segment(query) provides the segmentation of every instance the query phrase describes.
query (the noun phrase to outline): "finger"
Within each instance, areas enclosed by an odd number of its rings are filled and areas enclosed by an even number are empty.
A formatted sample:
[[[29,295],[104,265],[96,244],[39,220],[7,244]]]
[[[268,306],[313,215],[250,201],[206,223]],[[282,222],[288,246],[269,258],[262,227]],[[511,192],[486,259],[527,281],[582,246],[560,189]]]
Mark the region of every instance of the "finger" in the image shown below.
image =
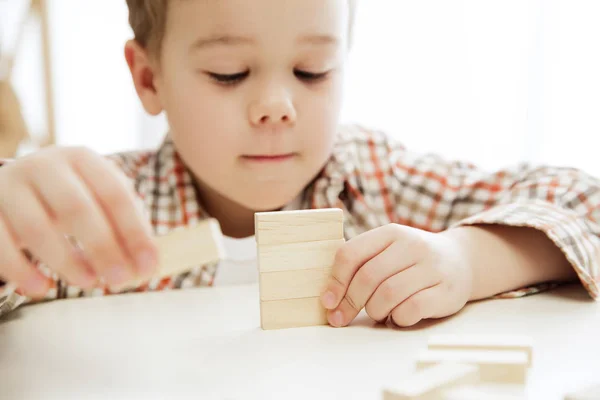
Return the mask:
[[[337,308],[344,297],[352,279],[360,267],[369,260],[384,250],[396,240],[400,238],[403,228],[398,225],[392,224],[366,232],[351,239],[342,246],[336,255],[332,269],[332,275],[327,285],[322,298],[322,304],[329,310]]]
[[[97,275],[104,278],[110,286],[120,286],[132,280],[134,275],[129,262],[101,209],[98,205],[85,185],[71,169],[66,166],[50,173],[60,175],[60,180],[53,179],[48,175],[50,171],[39,171],[32,181],[33,188],[38,192],[38,199],[47,209],[60,228],[76,238],[81,244]]]
[[[328,313],[332,316],[332,320],[343,325],[349,324],[358,314],[366,304],[380,284],[394,275],[414,265],[418,260],[418,252],[411,250],[409,241],[394,241],[390,246],[360,267],[352,279],[346,293],[345,297],[335,311]],[[334,314],[339,311],[338,315]]]
[[[392,310],[390,317],[393,323],[400,327],[407,327],[412,326],[424,319],[433,317],[442,302],[442,285],[437,285],[432,287],[419,291],[408,298]]]
[[[85,288],[92,287],[98,278],[77,261],[74,255],[72,248],[66,240],[63,234],[50,218],[46,211],[31,189],[24,187],[17,187],[12,189],[12,195],[7,197],[4,202],[3,215],[10,230],[14,231],[14,236],[19,238],[17,242],[22,242],[29,251],[72,284]]]
[[[143,210],[132,186],[125,176],[114,164],[99,156],[87,157],[81,163],[75,158],[74,163],[75,169],[83,180],[87,184],[96,200],[106,215],[112,228],[132,263],[136,268],[136,272],[140,277],[148,278],[154,274],[158,265],[158,258],[156,245],[153,239],[152,229],[149,219],[144,215]]]
[[[412,295],[422,290],[436,285],[441,282],[441,276],[423,264],[417,264],[396,274],[385,281],[378,287],[365,307],[368,315],[375,321],[382,321],[386,319],[392,311],[396,307]]]
[[[2,245],[2,250],[0,253],[0,275],[6,283],[14,284],[19,288],[24,291],[26,295],[35,298],[40,298],[44,297],[50,288],[48,280],[39,270],[32,265],[20,249],[15,237],[2,217],[0,217],[0,242]]]

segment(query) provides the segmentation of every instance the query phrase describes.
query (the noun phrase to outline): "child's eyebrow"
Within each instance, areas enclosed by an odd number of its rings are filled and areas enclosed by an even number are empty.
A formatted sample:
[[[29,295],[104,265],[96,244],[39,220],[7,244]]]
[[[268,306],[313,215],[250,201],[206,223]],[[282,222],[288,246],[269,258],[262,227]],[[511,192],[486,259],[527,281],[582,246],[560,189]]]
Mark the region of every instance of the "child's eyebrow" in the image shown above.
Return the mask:
[[[255,43],[255,40],[249,37],[229,35],[212,35],[214,36],[205,37],[197,39],[190,47],[190,51],[200,50],[220,45],[234,46],[237,45],[246,45]]]
[[[298,38],[298,43],[303,44],[329,45],[337,45],[340,43],[340,39],[334,35],[324,34],[320,34],[316,35],[308,35],[302,36]]]
[[[203,37],[196,40],[190,47],[190,51],[200,50],[221,45],[228,46],[235,46],[256,44],[256,40],[250,37],[233,35],[212,35],[214,36]],[[318,34],[316,35],[308,35],[300,36],[297,40],[297,44],[327,45],[336,46],[340,43],[340,39],[334,35],[324,34]]]

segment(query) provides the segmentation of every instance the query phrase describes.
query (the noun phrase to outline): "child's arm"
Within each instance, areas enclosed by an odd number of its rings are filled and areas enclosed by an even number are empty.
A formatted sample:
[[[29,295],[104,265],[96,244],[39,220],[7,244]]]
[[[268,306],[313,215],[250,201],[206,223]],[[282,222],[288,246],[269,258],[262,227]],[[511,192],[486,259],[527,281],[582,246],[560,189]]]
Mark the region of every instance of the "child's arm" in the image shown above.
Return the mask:
[[[565,257],[560,248],[553,243],[544,233],[538,230],[524,227],[510,227],[499,225],[462,227],[452,229],[444,233],[457,239],[457,243],[462,244],[462,253],[467,258],[466,262],[473,267],[472,284],[472,289],[469,301],[477,300],[525,287],[546,282],[568,282],[577,280],[577,273]]]
[[[323,295],[323,302],[333,312],[342,309],[342,325],[348,323],[363,306],[377,321],[395,310],[397,315],[406,314],[409,307],[415,316],[398,318],[411,324],[422,318],[445,316],[458,311],[465,301],[493,296],[513,297],[538,292],[558,281],[580,280],[592,298],[599,299],[600,267],[600,180],[575,169],[521,166],[490,173],[466,163],[448,161],[436,155],[412,153],[379,133],[358,129],[347,139],[355,148],[349,157],[339,153],[335,156],[358,168],[347,175],[354,221],[364,222],[363,233],[348,242],[334,265],[334,278],[329,287],[334,296]],[[385,223],[399,224],[389,230]]]

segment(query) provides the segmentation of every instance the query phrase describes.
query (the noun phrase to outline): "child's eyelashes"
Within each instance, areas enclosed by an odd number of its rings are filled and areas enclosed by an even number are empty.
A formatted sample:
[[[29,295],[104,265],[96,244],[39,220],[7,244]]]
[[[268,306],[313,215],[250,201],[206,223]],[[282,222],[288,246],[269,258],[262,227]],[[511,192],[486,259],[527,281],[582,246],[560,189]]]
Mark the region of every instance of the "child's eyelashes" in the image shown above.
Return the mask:
[[[250,75],[250,71],[243,71],[243,72],[232,74],[222,74],[211,72],[205,72],[210,78],[220,84],[225,85],[234,85],[240,83]],[[317,73],[296,69],[293,72],[296,78],[304,82],[309,83],[317,83],[326,79],[329,75],[329,71]]]
[[[229,74],[221,74],[209,72],[207,74],[214,80],[221,84],[232,85],[240,82],[244,79],[249,75],[249,71],[239,72],[241,73]]]
[[[294,72],[295,76],[299,79],[306,82],[313,83],[319,82],[326,79],[329,75],[329,71],[319,73],[315,73],[296,69]]]

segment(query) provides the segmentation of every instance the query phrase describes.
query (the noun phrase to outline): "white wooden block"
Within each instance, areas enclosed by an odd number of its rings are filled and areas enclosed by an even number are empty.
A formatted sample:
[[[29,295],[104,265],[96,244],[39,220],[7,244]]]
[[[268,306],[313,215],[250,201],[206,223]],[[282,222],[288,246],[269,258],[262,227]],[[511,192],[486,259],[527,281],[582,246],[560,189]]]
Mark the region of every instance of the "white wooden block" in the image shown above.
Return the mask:
[[[418,369],[429,367],[436,364],[443,363],[464,363],[476,365],[480,368],[480,377],[482,382],[504,383],[525,384],[527,375],[528,356],[526,352],[522,351],[488,351],[470,350],[466,351],[452,350],[427,350],[418,357],[417,362]]]
[[[291,243],[314,241],[344,239],[343,226],[343,211],[340,209],[332,208],[330,209],[302,210],[293,211],[261,212],[255,214],[255,232],[256,240],[258,245]]]
[[[258,264],[260,272],[290,271],[293,270],[323,268],[332,268],[336,253],[345,243],[345,239],[335,239],[333,240],[328,240],[304,242],[281,244],[267,244],[258,246]]]
[[[526,352],[528,356],[528,365],[531,366],[533,354],[533,341],[530,336],[522,335],[490,335],[482,334],[478,335],[474,334],[440,334],[430,336],[428,343],[428,348],[432,350],[467,350],[522,351]]]
[[[475,384],[479,382],[479,370],[477,366],[464,364],[448,363],[442,363],[417,371],[397,384],[385,389],[383,393],[383,400],[432,400],[439,399],[443,392],[458,385]]]
[[[321,305],[321,301],[319,297],[292,299],[269,301],[264,301],[260,302],[261,328],[265,330],[324,325],[328,324],[327,317],[327,310]]]
[[[259,281],[260,301],[266,301],[312,297],[320,297],[326,287],[328,279],[331,274],[331,269],[327,268],[318,268],[316,269],[306,269],[287,271],[261,273]]]
[[[566,395],[565,400],[600,400],[600,384],[589,386],[584,387],[580,390]]]

